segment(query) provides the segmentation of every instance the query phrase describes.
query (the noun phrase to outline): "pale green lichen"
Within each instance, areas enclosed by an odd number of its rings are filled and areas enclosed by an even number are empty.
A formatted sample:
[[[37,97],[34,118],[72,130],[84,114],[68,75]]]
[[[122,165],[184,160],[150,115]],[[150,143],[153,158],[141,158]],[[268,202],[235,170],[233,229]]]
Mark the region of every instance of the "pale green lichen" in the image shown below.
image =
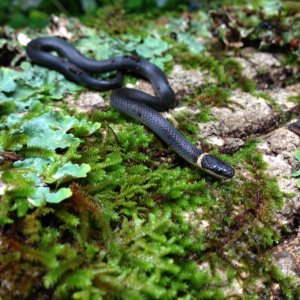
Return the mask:
[[[80,89],[76,85],[65,80],[63,76],[52,71],[48,77],[48,70],[40,67],[31,68],[29,63],[22,63],[23,71],[16,71],[5,68],[1,69],[3,98],[0,104],[5,113],[5,108],[9,107],[8,113],[1,116],[1,129],[0,148],[2,152],[11,151],[20,151],[25,159],[14,163],[14,169],[4,172],[14,172],[14,175],[4,174],[4,178],[18,178],[23,177],[30,190],[24,197],[28,199],[29,203],[35,206],[42,206],[45,202],[56,203],[72,196],[70,188],[61,188],[51,193],[47,184],[85,177],[90,170],[90,166],[86,164],[79,165],[71,163],[72,156],[57,154],[57,149],[71,149],[75,151],[81,142],[80,137],[90,135],[100,128],[100,123],[93,123],[84,118],[80,120],[65,114],[51,110],[43,101],[48,95],[48,90],[52,90],[50,94],[52,99],[60,99],[67,90],[74,93]],[[7,179],[7,182],[12,189],[18,189],[19,182]],[[12,79],[4,81],[7,76]]]

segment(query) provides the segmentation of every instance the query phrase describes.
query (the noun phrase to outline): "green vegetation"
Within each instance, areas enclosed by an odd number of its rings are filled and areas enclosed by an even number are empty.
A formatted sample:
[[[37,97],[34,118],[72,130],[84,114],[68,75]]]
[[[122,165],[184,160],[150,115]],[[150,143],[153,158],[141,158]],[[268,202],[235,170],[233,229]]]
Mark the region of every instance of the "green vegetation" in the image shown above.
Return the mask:
[[[14,30],[6,26],[0,39],[0,49],[11,54],[12,58],[0,71],[0,294],[0,299],[43,299],[47,297],[61,299],[240,299],[238,289],[242,289],[245,299],[269,299],[274,282],[279,284],[281,294],[288,299],[295,299],[297,292],[293,279],[282,275],[272,262],[269,251],[280,239],[280,229],[275,218],[275,211],[283,207],[283,198],[275,179],[266,174],[266,165],[256,148],[257,140],[248,139],[244,147],[232,155],[212,152],[232,164],[238,170],[235,179],[224,182],[214,179],[189,165],[173,153],[148,129],[107,106],[88,114],[71,111],[66,104],[68,97],[76,98],[87,89],[68,81],[60,74],[24,61],[24,49],[15,38]],[[90,6],[83,7],[84,1],[77,1],[73,14],[90,13],[81,17],[85,25],[71,21],[68,29],[74,36],[74,44],[83,53],[98,60],[125,54],[139,55],[155,63],[169,73],[176,62],[187,68],[207,70],[215,80],[215,84],[205,84],[192,95],[183,97],[181,103],[191,108],[173,114],[179,130],[193,143],[199,142],[198,124],[212,120],[211,107],[230,105],[230,90],[239,88],[247,92],[256,93],[255,82],[242,75],[242,66],[222,49],[212,47],[211,18],[203,11],[190,14],[190,19],[176,11],[157,16],[155,10],[147,15],[129,15],[121,13],[122,3],[100,7],[91,13],[95,1],[88,1]],[[253,12],[259,10],[267,16],[273,16],[276,9],[275,0],[260,8],[264,0],[253,4]],[[138,10],[146,3],[153,7],[154,1],[131,1],[126,8],[132,11]],[[45,31],[23,30],[30,37],[45,35]],[[34,10],[25,13],[25,20],[31,19]],[[107,102],[109,93],[102,93]],[[166,5],[172,8],[172,0]],[[295,157],[300,160],[298,151]],[[142,32],[140,22],[144,24]]]
[[[111,1],[107,0],[102,1],[98,0],[72,0],[58,1],[37,0],[35,1],[19,0],[11,2],[10,0],[2,0],[0,6],[0,19],[2,24],[8,23],[14,27],[29,26],[33,28],[41,28],[48,23],[48,17],[51,13],[55,14],[62,13],[68,15],[82,16],[84,18],[85,15],[91,16],[97,14],[101,17],[103,13],[107,12],[112,8],[120,8],[124,9],[128,12],[142,12],[146,9],[153,13],[157,13],[162,10],[178,9],[178,2],[175,0],[115,0]],[[181,2],[180,8],[185,8],[190,3],[186,0]],[[111,15],[109,16],[118,19],[118,16]]]

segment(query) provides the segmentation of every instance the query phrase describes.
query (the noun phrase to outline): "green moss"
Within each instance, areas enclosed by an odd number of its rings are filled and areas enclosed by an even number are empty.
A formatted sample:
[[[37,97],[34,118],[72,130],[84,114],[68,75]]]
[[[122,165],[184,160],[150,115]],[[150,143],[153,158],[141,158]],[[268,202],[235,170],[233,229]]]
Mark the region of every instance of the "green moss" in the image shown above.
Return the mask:
[[[210,56],[197,55],[185,52],[181,52],[179,48],[174,54],[176,60],[180,63],[185,67],[189,69],[193,69],[202,68],[211,72],[211,73],[218,81],[222,82],[226,81],[226,75],[224,69],[220,64],[214,57]]]
[[[292,96],[288,98],[289,101],[296,102],[299,106],[300,102],[300,94],[296,96]]]
[[[231,157],[222,155],[224,159],[236,166],[248,170],[252,176],[244,177],[238,174],[235,180],[228,182],[219,182],[186,165],[176,156],[170,152],[144,127],[112,110],[106,111],[96,112],[90,117],[94,121],[105,124],[91,141],[87,139],[73,158],[74,163],[91,165],[91,170],[86,178],[81,179],[80,184],[71,184],[72,196],[70,200],[56,206],[34,210],[29,207],[26,198],[30,193],[22,189],[22,177],[9,179],[20,183],[20,187],[7,194],[2,205],[8,209],[4,217],[9,218],[6,223],[13,222],[18,229],[13,237],[18,249],[14,258],[4,249],[2,259],[6,266],[21,259],[30,265],[33,260],[39,267],[38,275],[42,278],[44,289],[53,291],[55,297],[63,299],[72,295],[80,297],[84,295],[114,297],[118,294],[124,299],[145,297],[171,299],[179,295],[201,297],[201,299],[224,299],[222,288],[229,284],[219,279],[218,270],[223,269],[229,274],[228,281],[232,280],[243,271],[249,272],[250,276],[244,283],[248,296],[257,294],[254,277],[261,276],[268,283],[275,279],[269,270],[257,273],[261,254],[278,240],[279,234],[274,228],[273,212],[283,202],[275,181],[264,174],[265,163],[257,152],[254,141]],[[210,113],[206,110],[189,120],[192,125],[199,119],[205,121]],[[22,155],[47,156],[47,152],[26,149]],[[203,220],[214,220],[206,232],[197,229]],[[200,271],[192,257],[199,262],[209,262],[210,269]],[[236,269],[230,262],[240,256],[244,268]],[[8,211],[17,199],[18,218]],[[186,136],[192,137],[195,133],[193,128],[185,127]],[[191,224],[184,216],[187,212],[195,215],[194,220]],[[200,205],[204,213],[197,216],[196,212]],[[177,116],[179,122],[188,116],[184,114]],[[237,215],[232,209],[233,205],[238,210]]]
[[[149,27],[149,21],[154,17],[150,14],[146,15],[146,14],[139,15],[135,14],[130,14],[126,13],[122,5],[114,4],[116,5],[106,5],[100,8],[96,11],[95,15],[90,15],[82,16],[81,19],[86,25],[100,30],[106,32],[116,35],[120,34],[124,34],[145,35],[145,27]]]
[[[226,75],[227,80],[227,84],[232,88],[240,88],[244,91],[250,93],[256,90],[256,85],[254,81],[248,78],[242,74],[242,67],[240,63],[234,59],[232,58],[225,58],[221,63],[224,68]]]
[[[180,52],[180,50],[176,50],[175,53],[171,53],[177,58],[175,59],[185,67],[189,69],[203,69],[209,71],[212,76],[217,80],[217,84],[219,87],[228,88],[234,89],[239,88],[246,92],[254,92],[256,88],[255,82],[242,74],[242,67],[240,63],[232,58],[224,58],[217,59],[212,56],[197,55],[185,52]]]
[[[218,85],[211,85],[209,86],[199,90],[199,95],[197,98],[202,104],[207,105],[219,107],[227,107],[230,102],[230,94],[227,89],[222,88],[217,86]]]

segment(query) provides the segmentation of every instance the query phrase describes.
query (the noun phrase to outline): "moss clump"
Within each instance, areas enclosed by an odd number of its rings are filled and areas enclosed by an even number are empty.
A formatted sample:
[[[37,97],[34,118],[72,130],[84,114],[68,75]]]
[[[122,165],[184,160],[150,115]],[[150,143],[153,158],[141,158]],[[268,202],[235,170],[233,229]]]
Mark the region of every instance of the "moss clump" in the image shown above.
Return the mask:
[[[256,85],[254,81],[242,75],[242,68],[240,63],[232,58],[218,59],[211,56],[196,55],[184,52],[185,53],[177,53],[177,50],[174,55],[177,61],[187,68],[194,69],[201,68],[209,71],[212,76],[217,79],[217,84],[219,87],[228,88],[234,89],[239,88],[246,92],[254,92],[256,88]]]
[[[254,81],[248,78],[242,74],[242,67],[240,63],[232,58],[225,58],[221,63],[224,68],[225,74],[226,72],[227,84],[232,88],[240,88],[244,91],[250,93],[256,90],[256,85]]]
[[[296,96],[292,96],[287,99],[290,101],[296,102],[299,106],[300,102],[300,94]]]
[[[259,294],[254,278],[263,278],[268,290],[273,280],[280,281],[265,259],[265,251],[277,241],[279,236],[274,227],[273,211],[282,205],[282,198],[275,181],[264,174],[265,165],[252,142],[232,157],[229,162],[246,170],[251,176],[244,177],[239,175],[231,182],[221,183],[201,174],[195,169],[179,164],[180,160],[175,156],[166,163],[170,155],[147,129],[110,110],[96,113],[92,117],[93,121],[109,122],[114,134],[104,128],[90,141],[86,141],[81,147],[76,163],[87,163],[93,168],[86,179],[71,184],[72,198],[58,205],[28,210],[23,218],[18,218],[13,211],[8,214],[14,222],[14,232],[1,235],[1,261],[5,267],[22,262],[25,268],[34,263],[37,267],[34,280],[26,281],[27,287],[18,292],[24,295],[34,296],[37,279],[43,286],[39,293],[45,291],[60,299],[67,299],[72,295],[82,300],[85,294],[91,297],[115,297],[120,294],[123,300],[143,297],[173,299],[179,295],[199,297],[203,299],[224,299],[223,289],[244,272],[250,275],[243,283],[245,295],[252,296]],[[222,269],[230,277],[220,280],[218,274]],[[209,223],[208,230],[198,230],[206,219]],[[13,286],[19,277],[11,277],[6,271],[5,278],[10,278]],[[203,271],[196,264],[209,263]],[[236,268],[233,263],[237,258],[242,267]],[[200,206],[203,214],[196,214]],[[7,231],[12,225],[6,225]],[[191,223],[189,216],[194,216]],[[25,191],[19,191],[23,196]]]
[[[130,14],[125,11],[122,5],[106,5],[101,8],[97,9],[95,15],[90,15],[82,16],[81,19],[86,25],[114,35],[130,34],[139,35],[145,35],[145,27],[149,27],[150,20],[154,18],[151,14],[145,15]]]
[[[226,89],[219,87],[215,85],[211,85],[209,86],[199,90],[199,96],[196,97],[198,98],[201,103],[205,105],[209,105],[219,107],[227,107],[230,102],[230,93]]]

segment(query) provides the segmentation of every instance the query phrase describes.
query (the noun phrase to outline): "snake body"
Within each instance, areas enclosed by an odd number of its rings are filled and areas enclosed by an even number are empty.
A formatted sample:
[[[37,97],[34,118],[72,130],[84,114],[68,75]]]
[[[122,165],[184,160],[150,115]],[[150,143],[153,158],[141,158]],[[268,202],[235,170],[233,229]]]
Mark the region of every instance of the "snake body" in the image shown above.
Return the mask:
[[[138,57],[128,56],[122,56],[102,61],[98,61],[87,58],[74,47],[63,39],[55,37],[42,37],[33,40],[27,45],[26,50],[28,56],[33,62],[58,71],[63,74],[70,80],[84,85],[89,88],[101,91],[113,89],[110,98],[110,103],[115,109],[132,117],[147,126],[178,154],[190,163],[217,177],[226,178],[231,178],[234,174],[234,170],[230,165],[214,156],[204,152],[186,140],[182,134],[159,113],[167,110],[175,106],[175,95],[163,71],[155,65],[145,60]],[[123,74],[128,72],[133,73],[143,77],[150,81],[155,92],[156,97],[135,89],[121,88],[123,76]],[[111,80],[99,80],[92,75],[98,73],[117,71],[116,76]],[[49,52],[56,51],[59,56],[54,55]]]

